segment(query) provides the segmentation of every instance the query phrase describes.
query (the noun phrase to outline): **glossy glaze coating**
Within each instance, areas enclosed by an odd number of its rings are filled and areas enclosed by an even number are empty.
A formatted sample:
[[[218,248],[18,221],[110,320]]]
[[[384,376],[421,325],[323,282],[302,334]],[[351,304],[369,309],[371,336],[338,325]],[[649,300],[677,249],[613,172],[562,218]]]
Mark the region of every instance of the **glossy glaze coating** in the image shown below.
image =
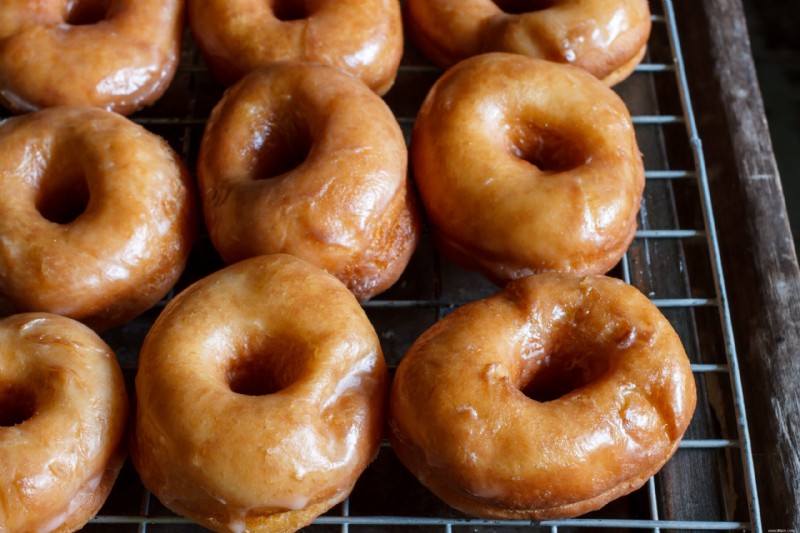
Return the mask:
[[[420,481],[451,506],[480,517],[545,520],[578,516],[638,488],[673,455],[690,421],[696,402],[695,384],[687,356],[676,333],[654,305],[636,289],[620,281],[600,276],[584,278],[567,274],[540,274],[512,282],[496,296],[463,306],[433,326],[416,341],[398,367],[390,398],[390,437],[393,449]]]
[[[400,127],[385,103],[355,79],[332,68],[318,65],[285,63],[254,72],[230,89],[211,115],[201,145],[197,171],[206,222],[213,243],[227,263],[262,254],[287,253],[309,261],[339,278],[360,299],[366,299],[390,287],[401,275],[415,247],[421,226],[407,179],[407,151]]]
[[[436,64],[446,68],[465,58],[487,52],[509,52],[577,66],[589,72],[609,85],[613,85],[626,78],[643,58],[651,26],[648,0],[471,0],[408,0],[406,4],[409,32],[416,45]]]
[[[179,60],[183,23],[183,0],[8,0],[0,2],[0,103],[14,112],[21,113],[59,105],[91,105],[124,114],[129,114],[159,98],[171,81]]]
[[[387,374],[377,335],[355,299],[338,280],[306,262],[284,254],[248,259],[203,279],[172,300],[148,334],[141,352],[136,383],[138,406],[132,457],[144,483],[168,507],[216,531],[292,531],[303,526],[349,495],[357,478],[377,453],[383,424]]]
[[[608,272],[621,258],[634,235],[644,182],[644,170],[630,117],[622,100],[602,83],[577,68],[517,55],[496,53],[469,58],[446,72],[432,88],[418,115],[412,137],[411,156],[415,179],[439,245],[450,258],[499,282],[542,271],[565,271],[591,275]]]
[[[190,24],[210,70],[219,81],[231,85],[247,73],[276,61],[304,61],[325,64],[347,72],[359,78],[378,94],[385,94],[393,84],[402,54],[403,36],[400,4],[397,0],[188,0]]]
[[[65,107],[49,109],[0,122],[0,255],[0,316],[22,311],[46,311],[75,318],[100,331],[124,323],[153,305],[170,290],[185,266],[196,229],[196,206],[186,171],[178,157],[163,140],[117,114],[90,107]]]
[[[77,322],[60,316],[39,313],[17,315],[0,320],[0,532],[67,532],[79,529],[99,511],[117,477],[125,456],[124,436],[128,408],[124,382],[114,353],[93,331]]]

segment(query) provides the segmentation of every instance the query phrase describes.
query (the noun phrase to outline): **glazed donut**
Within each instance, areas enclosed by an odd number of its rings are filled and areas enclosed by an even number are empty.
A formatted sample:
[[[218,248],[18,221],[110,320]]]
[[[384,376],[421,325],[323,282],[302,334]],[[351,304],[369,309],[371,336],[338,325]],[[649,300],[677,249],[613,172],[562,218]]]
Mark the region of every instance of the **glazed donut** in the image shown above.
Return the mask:
[[[0,319],[0,532],[69,532],[79,529],[98,512],[110,491],[124,460],[126,450],[124,441],[128,404],[122,375],[114,353],[92,330],[71,319],[43,313],[30,313]]]
[[[183,0],[7,0],[0,3],[0,103],[17,114],[47,107],[63,105],[91,105],[124,114],[129,114],[157,100],[167,88],[173,77],[179,60],[183,27]]]
[[[416,341],[398,367],[390,397],[390,441],[399,458],[430,490],[450,505],[469,514],[489,518],[548,520],[575,516],[594,510],[644,484],[675,452],[694,411],[697,396],[690,365],[677,334],[656,307],[636,289],[620,281],[600,276],[583,278],[570,274],[547,273],[513,281],[498,295],[463,306],[433,326]]]
[[[631,120],[623,101],[611,90],[580,69],[518,55],[496,53],[469,58],[448,71],[434,84],[419,113],[412,133],[411,157],[416,183],[441,250],[459,264],[482,273],[498,283],[541,271],[565,271],[586,274],[606,273],[619,261],[633,238],[644,185],[644,169]]]
[[[306,61],[324,64],[343,70],[360,79],[379,95],[386,94],[393,84],[403,51],[403,35],[401,9],[397,0],[188,0],[188,7],[190,24],[210,71],[223,84],[230,85],[250,71],[277,61]]]
[[[509,52],[561,63],[571,64],[587,71],[610,86],[627,78],[644,57],[651,27],[649,5],[647,0],[437,0],[406,0],[406,14],[411,38],[429,59],[441,67],[448,67],[468,57],[488,52]]]
[[[0,316],[22,311],[46,311],[75,318],[100,331],[121,324],[152,306],[170,290],[185,266],[196,228],[196,208],[187,172],[177,156],[163,140],[117,114],[90,107],[58,107],[0,122],[0,243]]]
[[[319,65],[283,63],[257,70],[232,87],[213,111],[201,143],[197,172],[206,223],[213,244],[227,263],[262,254],[287,253],[304,259],[338,277],[360,299],[367,299],[391,286],[401,275],[415,247],[421,224],[407,179],[407,150],[401,129],[386,104],[357,80],[332,68]]]
[[[141,352],[136,387],[138,401],[132,457],[145,485],[169,508],[215,531],[294,531],[346,498],[360,474],[377,454],[383,423],[388,375],[376,333],[358,303],[339,281],[317,268],[290,255],[260,256],[235,264],[196,283],[171,301],[148,334]]]

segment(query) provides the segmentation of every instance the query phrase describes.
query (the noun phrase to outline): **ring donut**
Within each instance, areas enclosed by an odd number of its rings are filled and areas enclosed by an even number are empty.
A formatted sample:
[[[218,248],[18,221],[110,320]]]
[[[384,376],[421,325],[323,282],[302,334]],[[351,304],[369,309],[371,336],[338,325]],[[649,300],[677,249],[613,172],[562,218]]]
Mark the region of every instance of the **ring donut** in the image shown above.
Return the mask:
[[[359,82],[346,74],[326,66],[284,62],[255,71],[231,88],[213,111],[202,140],[197,168],[199,187],[207,226],[213,243],[227,264],[261,254],[285,253],[300,257],[338,277],[361,301],[386,290],[401,276],[417,243],[421,224],[407,178],[407,151],[402,132],[386,103]]]
[[[168,292],[184,269],[196,230],[196,206],[186,169],[172,149],[161,139],[117,114],[91,107],[57,107],[0,122],[0,240],[0,316],[23,311],[46,311],[75,318],[100,331],[124,323],[153,305]]]
[[[262,256],[237,263],[198,282],[171,301],[155,323],[142,348],[136,382],[138,404],[132,457],[143,481],[165,506],[215,531],[294,531],[346,498],[360,474],[377,454],[383,423],[387,373],[377,335],[357,301],[338,280],[307,263],[288,255]]]
[[[644,184],[644,170],[631,119],[623,101],[611,90],[586,73],[573,67],[511,54],[493,53],[467,59],[446,72],[431,89],[416,119],[411,141],[411,159],[416,183],[441,250],[458,264],[480,272],[498,283],[542,271],[564,271],[585,274],[604,274],[620,260],[634,236]]]
[[[157,100],[167,88],[174,75],[180,56],[183,21],[183,0],[42,0],[35,2],[27,0],[4,0],[0,6],[0,103],[16,113],[30,112],[46,107],[65,105],[91,105],[124,114],[129,114]]]
[[[673,455],[691,419],[697,399],[690,364],[677,335],[658,309],[636,289],[615,279],[552,273],[537,275],[512,282],[498,295],[461,307],[424,333],[401,361],[393,383],[390,400],[390,441],[399,458],[427,487],[448,504],[469,514],[489,518],[546,520],[570,517],[589,512],[640,487]]]
[[[79,529],[98,512],[109,493],[123,463],[126,450],[124,439],[128,404],[122,375],[114,353],[92,330],[71,319],[43,313],[30,313],[0,319],[0,532],[47,531],[69,532]]]
[[[406,11],[410,35],[415,43],[432,62],[446,68],[468,57],[488,52],[509,52],[576,66],[587,71],[610,86],[627,78],[644,57],[651,28],[649,4],[647,0],[625,0],[610,2],[586,0],[407,0]]]
[[[362,81],[379,95],[386,94],[393,84],[403,51],[402,17],[399,0],[188,0],[190,24],[210,71],[223,84],[230,85],[250,71],[277,61],[315,62],[328,65],[349,73]]]

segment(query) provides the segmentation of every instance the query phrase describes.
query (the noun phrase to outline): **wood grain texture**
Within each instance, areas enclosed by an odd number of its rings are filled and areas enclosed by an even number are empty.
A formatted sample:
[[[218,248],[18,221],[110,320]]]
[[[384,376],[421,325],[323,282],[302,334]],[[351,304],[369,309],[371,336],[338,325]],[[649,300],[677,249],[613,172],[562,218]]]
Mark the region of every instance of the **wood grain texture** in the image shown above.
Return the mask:
[[[750,48],[741,0],[703,0],[699,2],[677,2],[676,8],[687,65],[700,134],[704,144],[736,339],[742,371],[764,530],[800,527],[800,336],[800,276],[780,182]]]

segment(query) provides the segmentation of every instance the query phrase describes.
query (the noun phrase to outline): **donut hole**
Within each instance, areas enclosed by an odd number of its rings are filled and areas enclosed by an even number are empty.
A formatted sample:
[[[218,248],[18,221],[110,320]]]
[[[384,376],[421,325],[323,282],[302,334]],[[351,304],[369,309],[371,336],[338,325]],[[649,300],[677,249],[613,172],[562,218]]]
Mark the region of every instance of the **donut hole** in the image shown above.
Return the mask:
[[[64,19],[67,24],[74,26],[79,26],[96,24],[106,19],[108,15],[109,7],[109,0],[74,0],[67,3],[67,10]]]
[[[521,14],[549,9],[557,4],[559,0],[493,0],[494,4],[504,12],[510,14]]]
[[[0,386],[0,427],[11,427],[20,424],[33,417],[36,408],[34,395],[29,391],[17,386]]]
[[[541,359],[537,367],[532,372],[525,383],[521,385],[520,389],[528,398],[541,403],[549,402],[561,398],[570,393],[599,380],[611,370],[610,358],[587,352],[579,352],[567,351],[560,353],[552,353]]]
[[[543,172],[555,173],[568,171],[577,168],[585,163],[587,159],[584,149],[570,135],[548,128],[543,129],[523,126],[523,127],[510,128],[508,141],[510,153],[517,158],[525,161]]]
[[[268,126],[263,133],[263,141],[256,155],[254,175],[257,179],[268,179],[276,177],[291,171],[303,164],[310,154],[312,147],[312,139],[310,129],[304,120],[287,113],[285,117],[279,117]]]
[[[309,16],[305,0],[271,0],[271,6],[275,17],[282,21],[291,21],[305,19]]]
[[[77,219],[87,209],[90,197],[89,187],[85,176],[75,168],[70,172],[47,172],[41,181],[35,204],[38,211],[45,219],[57,224],[67,224]]]
[[[304,369],[303,357],[297,357],[295,351],[278,346],[270,350],[265,349],[257,350],[253,353],[245,354],[234,359],[230,364],[227,371],[228,384],[234,393],[250,396],[263,396],[277,393],[293,384],[300,376]]]

